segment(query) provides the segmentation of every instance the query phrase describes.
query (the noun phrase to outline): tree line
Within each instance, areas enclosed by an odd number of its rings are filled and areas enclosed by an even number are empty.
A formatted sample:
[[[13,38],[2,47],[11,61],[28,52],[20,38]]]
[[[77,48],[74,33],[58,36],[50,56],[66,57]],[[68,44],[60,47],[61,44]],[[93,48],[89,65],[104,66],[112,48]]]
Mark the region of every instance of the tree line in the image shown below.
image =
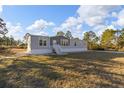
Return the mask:
[[[106,29],[102,34],[101,36],[97,36],[95,32],[91,31],[87,32],[84,33],[83,41],[84,39],[87,43],[88,47],[88,49],[101,50],[119,50],[123,48],[124,48],[124,29],[118,30],[110,29]]]
[[[24,43],[20,40],[15,40],[13,36],[8,37],[6,36],[2,36],[4,37],[0,37],[0,46],[3,47],[23,47]]]
[[[90,50],[119,50],[124,48],[124,28],[120,30],[109,29],[105,29],[105,32],[104,30],[101,36],[97,36],[95,32],[91,31],[85,32],[83,38],[84,42],[85,40],[87,44],[87,48]],[[58,32],[57,32],[56,36],[64,36],[68,38],[72,39],[73,37],[70,31],[68,31],[65,33],[61,31],[60,31]]]
[[[25,44],[20,40],[15,40],[13,36],[7,37],[6,35],[8,32],[8,28],[7,30],[6,24],[3,19],[0,18],[0,46],[1,48],[6,47],[25,47]]]
[[[120,30],[108,29],[106,29],[102,34],[101,36],[97,36],[95,32],[91,31],[85,32],[83,38],[83,40],[87,42],[87,45],[88,49],[95,50],[119,50],[124,48],[124,28]],[[25,45],[23,42],[19,40],[15,40],[11,35],[11,37],[7,37],[6,35],[8,32],[6,25],[6,24],[3,19],[0,18],[0,36],[1,34],[0,41],[0,46],[17,46],[19,45],[23,47],[23,46],[26,47],[26,43]],[[73,37],[70,31],[68,31],[65,33],[62,31],[58,31],[60,32],[57,32],[56,36],[64,36],[68,38],[72,39]]]
[[[58,31],[56,35],[57,36],[64,36],[70,39],[74,38],[73,37],[70,31],[68,31],[65,33],[62,31]]]

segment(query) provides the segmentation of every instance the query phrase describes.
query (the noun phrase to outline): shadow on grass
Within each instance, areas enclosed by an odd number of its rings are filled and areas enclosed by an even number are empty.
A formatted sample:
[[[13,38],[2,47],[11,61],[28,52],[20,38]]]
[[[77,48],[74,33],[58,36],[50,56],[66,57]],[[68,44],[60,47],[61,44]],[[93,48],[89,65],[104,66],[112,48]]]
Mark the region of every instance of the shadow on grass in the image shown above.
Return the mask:
[[[54,60],[58,60],[53,65],[61,67],[68,70],[77,72],[81,74],[82,76],[82,77],[86,75],[88,77],[90,75],[96,75],[96,76],[101,78],[101,80],[104,80],[99,82],[97,82],[93,81],[95,83],[96,87],[124,87],[124,72],[123,72],[120,74],[119,69],[120,69],[119,66],[124,67],[124,63],[122,63],[118,61],[113,61],[111,60],[118,57],[121,58],[121,57],[124,58],[124,54],[109,53],[101,52],[86,52],[84,53],[80,53],[61,56],[62,57],[56,56],[50,56],[51,58],[49,59]],[[115,73],[116,72],[111,72],[111,70],[110,71],[105,69],[106,68],[111,68],[113,71],[114,69],[114,67],[118,67],[118,71],[119,74]],[[64,62],[60,60],[65,60],[68,62],[64,64],[62,63]],[[92,78],[90,79],[92,80]]]
[[[6,66],[6,68],[0,68],[0,87],[65,87],[66,84],[69,87],[124,87],[124,72],[119,72],[111,71],[112,70],[114,70],[114,67],[118,68],[119,71],[120,71],[120,67],[124,67],[124,63],[117,61],[110,60],[117,57],[124,57],[124,54],[117,54],[98,52],[85,52],[83,53],[77,53],[59,56],[56,55],[48,56],[48,60],[50,61],[54,61],[52,63],[48,63],[47,61],[42,60],[42,58],[38,57],[39,62],[31,60],[30,58],[26,60],[27,59],[15,59],[11,65]],[[0,64],[5,63],[3,62],[5,61],[1,60]],[[59,74],[59,70],[63,72]],[[54,83],[55,83],[59,84],[55,86]],[[59,81],[62,83],[57,83],[57,81]],[[111,69],[110,70],[106,70],[106,68],[109,69]],[[62,79],[65,82],[61,82]],[[95,78],[90,76],[95,76]],[[52,83],[54,85],[51,85],[51,81]],[[37,56],[34,57],[37,59]],[[55,67],[57,68],[59,69],[55,69]],[[71,82],[71,80],[73,81],[75,82]],[[77,83],[80,82],[82,83]],[[71,85],[74,84],[73,86]]]
[[[53,70],[48,64],[40,63],[35,62],[30,60],[14,60],[13,64],[8,66],[5,68],[0,68],[0,87],[49,87],[49,82],[50,80],[54,80],[60,78],[61,76],[60,74],[54,71]]]
[[[93,60],[91,59],[95,60],[108,61],[112,59],[113,58],[120,57],[124,57],[124,52],[123,54],[119,53],[115,53],[105,52],[99,52],[95,51],[97,52],[93,51],[89,51],[89,52],[73,53],[72,53],[65,55],[50,55],[50,59],[53,60],[63,60],[67,58],[78,59],[82,59]]]

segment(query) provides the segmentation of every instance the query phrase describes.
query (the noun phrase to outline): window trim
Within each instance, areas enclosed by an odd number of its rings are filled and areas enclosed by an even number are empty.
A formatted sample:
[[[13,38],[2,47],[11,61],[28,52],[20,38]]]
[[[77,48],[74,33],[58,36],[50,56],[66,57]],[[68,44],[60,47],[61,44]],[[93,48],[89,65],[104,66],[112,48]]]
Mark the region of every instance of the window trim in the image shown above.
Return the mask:
[[[41,39],[39,41],[39,46],[47,46],[47,40]]]
[[[41,38],[39,41],[39,46],[43,46],[43,40]]]
[[[43,40],[43,46],[47,46],[47,41],[45,40]]]
[[[77,46],[77,43],[75,41],[74,46]]]

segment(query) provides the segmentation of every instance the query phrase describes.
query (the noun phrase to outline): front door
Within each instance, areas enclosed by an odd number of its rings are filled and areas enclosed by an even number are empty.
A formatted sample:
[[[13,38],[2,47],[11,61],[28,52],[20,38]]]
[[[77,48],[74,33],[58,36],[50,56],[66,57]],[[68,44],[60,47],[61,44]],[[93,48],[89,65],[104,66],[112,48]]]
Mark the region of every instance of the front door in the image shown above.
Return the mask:
[[[55,40],[53,40],[53,44],[57,44],[57,41]]]

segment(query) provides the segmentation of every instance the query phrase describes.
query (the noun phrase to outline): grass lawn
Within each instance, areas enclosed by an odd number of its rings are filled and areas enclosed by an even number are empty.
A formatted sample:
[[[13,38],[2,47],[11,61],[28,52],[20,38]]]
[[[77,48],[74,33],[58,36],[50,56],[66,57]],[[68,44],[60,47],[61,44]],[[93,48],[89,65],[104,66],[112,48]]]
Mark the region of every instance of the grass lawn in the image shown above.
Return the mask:
[[[33,55],[14,58],[9,59],[9,58],[4,59],[0,59],[0,87],[72,87],[99,87],[124,87],[124,54],[116,54],[112,53],[89,51],[91,52],[78,53],[60,56],[54,55],[43,55]]]

